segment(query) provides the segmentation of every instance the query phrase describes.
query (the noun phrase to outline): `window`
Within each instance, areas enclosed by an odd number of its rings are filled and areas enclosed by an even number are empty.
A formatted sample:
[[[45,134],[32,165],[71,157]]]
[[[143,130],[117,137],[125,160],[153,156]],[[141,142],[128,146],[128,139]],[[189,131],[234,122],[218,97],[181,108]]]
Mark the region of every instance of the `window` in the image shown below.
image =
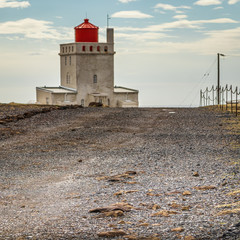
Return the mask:
[[[81,106],[84,107],[84,99],[81,99]]]
[[[72,52],[74,52],[74,46],[72,46]]]
[[[106,52],[108,51],[108,47],[106,45],[104,48],[105,53]]]
[[[93,78],[93,83],[97,83],[97,75],[94,75]]]
[[[64,54],[64,48],[63,46],[62,51]]]
[[[69,52],[71,52],[71,47],[69,45]]]
[[[85,46],[82,46],[82,51],[85,51],[86,50]]]
[[[66,53],[67,51],[67,46],[66,48]]]
[[[97,51],[100,52],[100,46],[97,46]]]
[[[72,61],[71,60],[71,55],[69,58],[69,62],[70,66]]]
[[[66,78],[66,83],[69,84],[70,84],[70,77],[69,73],[67,73]]]
[[[65,56],[65,65],[67,65],[67,56]]]
[[[110,106],[110,99],[108,99],[108,106]]]
[[[90,46],[90,50],[92,53],[93,49],[93,46]]]

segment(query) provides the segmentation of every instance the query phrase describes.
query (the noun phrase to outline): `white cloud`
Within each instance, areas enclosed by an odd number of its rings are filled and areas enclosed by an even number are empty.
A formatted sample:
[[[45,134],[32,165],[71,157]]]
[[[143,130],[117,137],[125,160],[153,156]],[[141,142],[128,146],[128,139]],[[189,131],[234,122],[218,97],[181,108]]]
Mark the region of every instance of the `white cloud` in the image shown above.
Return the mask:
[[[127,3],[132,2],[137,0],[119,0],[119,2],[123,3]]]
[[[222,1],[220,0],[199,0],[193,4],[201,6],[219,5],[222,4]]]
[[[117,12],[111,15],[111,17],[116,18],[152,18],[152,16],[147,14],[145,14],[139,11],[119,11],[121,12]]]
[[[192,21],[185,19],[181,19],[177,21],[170,22],[157,25],[153,25],[143,28],[131,28],[133,27],[117,28],[116,26],[116,38],[119,39],[119,44],[125,40],[128,40],[129,46],[128,53],[166,53],[189,52],[201,54],[211,54],[215,53],[219,51],[228,52],[232,52],[240,50],[240,47],[238,43],[240,36],[240,27],[235,29],[203,32],[203,30],[199,33],[199,40],[193,41],[186,39],[180,38],[177,36],[175,31],[170,31],[173,29],[182,29],[180,28],[197,30],[198,29],[203,29],[204,25],[209,24],[237,23],[238,22],[229,18],[220,18],[218,19],[202,20],[198,20]],[[122,54],[124,54],[124,49],[121,48]]]
[[[239,2],[240,2],[240,0],[229,0],[228,3],[228,4],[233,5],[231,4],[235,4]]]
[[[217,18],[219,19],[202,20],[198,20],[192,21],[185,19],[181,19],[177,21],[170,22],[157,25],[151,25],[147,27],[143,28],[123,27],[115,27],[116,32],[129,32],[129,34],[132,34],[132,32],[163,32],[169,31],[173,29],[183,29],[181,28],[190,29],[202,29],[204,24],[214,24],[233,23],[238,23],[238,22],[229,18]]]
[[[134,48],[130,48],[132,53],[158,54],[161,53],[178,53],[185,52],[198,54],[205,55],[212,55],[218,52],[222,52],[226,54],[239,54],[240,50],[239,40],[240,36],[240,27],[232,29],[215,31],[205,32],[200,40],[194,41],[183,41],[181,38],[181,41],[175,41],[178,39],[174,37],[174,41],[169,40],[161,41],[153,39],[147,39],[147,43],[144,44],[144,49],[142,42],[137,38],[135,42],[132,38]],[[221,41],[218,40],[221,39]],[[129,52],[126,53],[129,54]]]
[[[183,19],[187,18],[187,15],[176,15],[172,18],[177,19]]]
[[[39,39],[56,39],[54,40],[63,39],[72,39],[72,37],[70,31],[74,31],[71,29],[65,28],[57,29],[52,26],[52,22],[45,21],[32,19],[30,18],[25,18],[27,19],[23,19],[16,21],[11,21],[0,23],[0,35],[21,35],[26,38]]]
[[[159,3],[153,8],[157,9],[160,8],[164,10],[169,10],[174,11],[178,13],[182,13],[183,12],[178,10],[180,9],[191,9],[191,7],[189,6],[180,6],[176,7],[172,5],[168,4]]]
[[[166,34],[164,33],[148,32],[144,32],[146,33],[137,34],[139,33],[134,33],[130,34],[126,33],[115,33],[116,39],[121,39],[121,38],[133,41],[141,42],[139,41],[143,42],[147,40],[154,40],[163,38],[167,38],[170,37]]]
[[[237,21],[227,18],[219,18],[219,19],[201,20],[190,21],[185,19],[167,23],[165,23],[157,25],[152,25],[147,28],[145,28],[145,30],[150,31],[165,31],[169,29],[179,28],[198,29],[202,28],[202,25],[205,24],[210,24],[214,23],[218,24],[227,23],[238,23]]]
[[[0,8],[25,8],[30,6],[30,3],[27,1],[19,1],[21,2],[14,0],[0,0]]]

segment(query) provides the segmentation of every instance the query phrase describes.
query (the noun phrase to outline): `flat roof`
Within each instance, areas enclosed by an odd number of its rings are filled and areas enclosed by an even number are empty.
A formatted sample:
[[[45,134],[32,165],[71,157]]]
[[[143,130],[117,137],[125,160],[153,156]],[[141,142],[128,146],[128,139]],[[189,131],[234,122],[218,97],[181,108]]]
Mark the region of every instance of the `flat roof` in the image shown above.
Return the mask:
[[[73,89],[70,89],[62,87],[37,87],[37,88],[42,90],[45,91],[51,92],[54,93],[77,93],[77,91]]]
[[[114,89],[114,93],[136,93],[139,91],[137,90],[128,88],[117,86],[115,86]]]

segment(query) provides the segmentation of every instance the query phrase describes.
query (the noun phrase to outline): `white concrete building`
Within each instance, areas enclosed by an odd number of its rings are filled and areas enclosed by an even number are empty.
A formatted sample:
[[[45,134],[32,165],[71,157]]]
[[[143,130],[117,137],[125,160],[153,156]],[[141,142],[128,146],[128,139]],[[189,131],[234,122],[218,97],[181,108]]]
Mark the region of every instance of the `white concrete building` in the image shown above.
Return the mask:
[[[114,87],[114,57],[115,53],[114,48],[114,29],[110,28],[107,28],[107,39],[106,43],[98,43],[98,28],[85,19],[84,23],[81,24],[75,28],[75,43],[60,44],[60,53],[61,83],[60,87],[36,87],[37,103],[42,104],[61,105],[76,104],[86,106],[93,102],[101,103],[106,106],[113,107],[138,107],[138,90],[121,87]]]

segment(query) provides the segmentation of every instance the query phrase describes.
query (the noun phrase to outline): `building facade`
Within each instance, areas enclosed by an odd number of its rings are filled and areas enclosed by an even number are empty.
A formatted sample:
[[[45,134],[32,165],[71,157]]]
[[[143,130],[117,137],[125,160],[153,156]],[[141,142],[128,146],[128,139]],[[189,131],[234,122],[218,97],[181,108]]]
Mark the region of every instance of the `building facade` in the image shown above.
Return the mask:
[[[114,29],[110,28],[107,28],[107,41],[104,43],[98,43],[98,27],[97,27],[90,23],[86,18],[84,22],[75,28],[75,42],[71,43],[61,44],[59,53],[60,59],[61,83],[60,87],[36,87],[37,99],[37,103],[44,104],[65,105],[72,104],[76,104],[84,106],[89,106],[89,104],[94,102],[101,103],[106,106],[113,107],[138,107],[138,91],[136,90],[122,87],[114,87],[114,57],[115,53],[114,48]]]

